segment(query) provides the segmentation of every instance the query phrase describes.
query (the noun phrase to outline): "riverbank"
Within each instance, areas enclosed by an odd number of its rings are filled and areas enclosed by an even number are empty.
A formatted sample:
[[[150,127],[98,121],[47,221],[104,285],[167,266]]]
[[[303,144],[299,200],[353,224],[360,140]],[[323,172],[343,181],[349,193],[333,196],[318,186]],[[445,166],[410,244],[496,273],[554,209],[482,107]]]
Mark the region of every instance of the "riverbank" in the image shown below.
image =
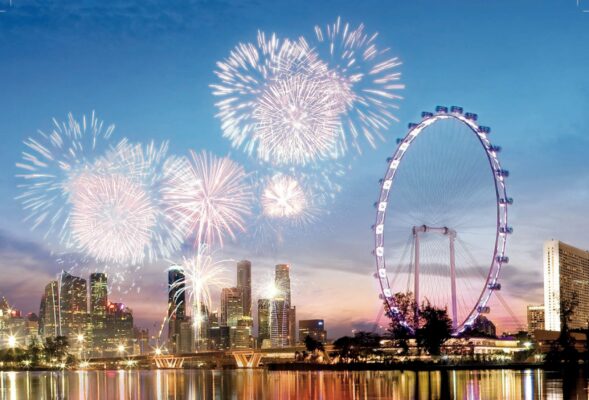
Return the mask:
[[[537,369],[545,369],[544,363],[499,363],[495,364],[481,363],[467,363],[457,364],[435,363],[360,363],[338,364],[298,363],[272,363],[265,366],[270,371],[382,371],[434,371],[457,370],[492,370],[505,369],[514,370]]]

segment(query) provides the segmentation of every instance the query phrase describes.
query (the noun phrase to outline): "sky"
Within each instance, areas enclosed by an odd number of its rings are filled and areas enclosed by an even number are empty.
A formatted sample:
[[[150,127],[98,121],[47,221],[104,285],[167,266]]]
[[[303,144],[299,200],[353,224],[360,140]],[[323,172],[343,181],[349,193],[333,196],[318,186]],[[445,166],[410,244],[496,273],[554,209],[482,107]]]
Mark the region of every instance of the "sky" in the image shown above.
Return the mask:
[[[378,42],[402,59],[403,98],[397,114],[400,122],[391,126],[385,142],[357,157],[341,181],[342,188],[323,217],[302,232],[294,232],[282,246],[262,251],[238,240],[217,251],[218,258],[234,260],[245,258],[252,260],[254,287],[270,277],[276,263],[290,263],[293,282],[292,296],[299,319],[324,317],[330,338],[352,333],[352,329],[372,329],[380,310],[372,250],[373,203],[379,194],[378,180],[384,175],[387,159],[395,149],[395,138],[405,136],[408,122],[419,120],[421,111],[434,109],[436,105],[459,105],[478,114],[482,124],[492,126],[492,142],[502,146],[501,161],[510,172],[507,191],[516,200],[509,217],[515,231],[508,243],[509,262],[501,275],[503,302],[492,298],[490,318],[506,331],[525,324],[525,305],[542,303],[542,241],[555,238],[589,250],[589,162],[587,158],[589,91],[589,0],[405,1],[153,1],[136,2],[0,0],[0,238],[0,294],[25,312],[37,312],[43,288],[60,270],[52,244],[23,220],[26,215],[17,200],[17,167],[26,138],[50,127],[52,118],[64,119],[69,111],[78,116],[96,111],[100,119],[116,125],[116,136],[138,142],[170,140],[171,153],[186,154],[188,149],[206,150],[233,158],[252,170],[256,164],[222,137],[210,85],[216,81],[213,70],[238,42],[254,41],[258,30],[284,37],[312,36],[314,26],[333,23],[338,16],[354,25],[364,23],[369,32],[379,32]],[[128,273],[129,281],[112,288],[111,299],[124,302],[133,309],[138,325],[151,328],[164,317],[166,306],[165,264],[144,265],[139,273]],[[235,280],[233,262],[228,262],[228,280]]]

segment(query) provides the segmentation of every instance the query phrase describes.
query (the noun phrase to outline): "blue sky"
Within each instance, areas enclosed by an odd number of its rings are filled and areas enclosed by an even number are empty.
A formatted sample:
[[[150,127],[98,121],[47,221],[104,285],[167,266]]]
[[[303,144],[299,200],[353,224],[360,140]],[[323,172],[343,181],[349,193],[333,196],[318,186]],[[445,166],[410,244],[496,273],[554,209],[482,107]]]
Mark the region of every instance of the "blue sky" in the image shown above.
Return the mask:
[[[223,257],[252,258],[255,274],[265,275],[277,261],[292,263],[294,280],[301,282],[298,297],[296,287],[292,296],[299,309],[299,317],[325,317],[334,334],[344,334],[353,327],[371,326],[379,306],[376,289],[372,278],[371,231],[379,178],[384,174],[385,160],[394,150],[394,139],[404,135],[407,123],[418,119],[421,110],[431,110],[438,104],[457,104],[478,113],[482,123],[493,127],[492,140],[505,148],[500,158],[511,174],[508,189],[516,201],[511,214],[515,232],[509,245],[510,264],[503,275],[503,296],[513,303],[514,312],[524,321],[524,304],[542,302],[541,252],[543,239],[558,238],[583,248],[589,248],[589,162],[587,157],[589,94],[589,16],[575,0],[543,1],[360,1],[341,2],[273,1],[177,1],[159,2],[41,1],[17,0],[0,15],[0,228],[0,266],[6,273],[0,282],[0,293],[25,311],[36,311],[44,283],[58,270],[38,232],[30,232],[16,197],[16,166],[23,148],[22,141],[40,129],[49,129],[52,116],[62,120],[70,110],[77,116],[96,110],[100,118],[117,125],[116,135],[138,141],[170,139],[172,152],[184,155],[187,149],[208,149],[220,155],[228,154],[247,165],[249,160],[222,138],[209,84],[215,82],[213,68],[240,41],[253,41],[258,29],[285,37],[311,36],[315,24],[326,25],[340,16],[353,24],[364,23],[369,31],[379,31],[379,42],[403,60],[404,99],[398,114],[401,123],[392,126],[386,142],[358,157],[343,182],[343,187],[328,214],[318,224],[275,251],[257,255],[237,243],[224,249]],[[147,304],[137,293],[113,293],[113,297],[127,300],[135,309],[137,318],[147,326],[166,308],[162,269],[153,266],[145,269],[140,286],[160,291],[162,298]],[[491,318],[502,319],[506,313],[499,305]],[[503,326],[513,325],[508,317]]]

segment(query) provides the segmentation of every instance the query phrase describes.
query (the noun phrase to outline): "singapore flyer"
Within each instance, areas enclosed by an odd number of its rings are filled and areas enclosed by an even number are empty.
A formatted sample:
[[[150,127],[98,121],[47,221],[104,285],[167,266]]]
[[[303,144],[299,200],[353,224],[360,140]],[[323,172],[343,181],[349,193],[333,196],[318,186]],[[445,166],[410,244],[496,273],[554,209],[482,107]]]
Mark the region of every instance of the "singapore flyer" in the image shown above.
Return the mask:
[[[423,112],[421,123],[409,123],[409,130],[405,137],[397,140],[398,145],[392,156],[387,159],[388,165],[384,178],[380,182],[380,195],[376,204],[376,221],[373,227],[375,244],[376,276],[388,316],[412,330],[419,327],[419,306],[425,303],[448,310],[454,334],[459,334],[471,327],[478,317],[491,311],[488,303],[494,291],[500,290],[499,276],[502,267],[509,262],[506,253],[507,238],[513,229],[508,225],[508,208],[514,201],[507,196],[506,179],[510,174],[500,166],[498,155],[502,149],[489,141],[490,128],[477,124],[478,116],[473,113],[464,113],[462,108],[437,106],[435,113]],[[414,308],[409,314],[402,312],[399,302],[399,294],[410,295]]]

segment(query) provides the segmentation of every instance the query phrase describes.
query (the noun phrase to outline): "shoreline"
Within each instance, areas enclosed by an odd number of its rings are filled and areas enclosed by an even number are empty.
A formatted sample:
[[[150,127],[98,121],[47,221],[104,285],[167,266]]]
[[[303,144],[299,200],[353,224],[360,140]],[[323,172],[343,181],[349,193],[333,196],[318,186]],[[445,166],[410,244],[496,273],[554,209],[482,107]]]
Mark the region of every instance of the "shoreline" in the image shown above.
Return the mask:
[[[495,370],[504,369],[519,370],[534,369],[553,370],[554,366],[548,366],[542,363],[520,363],[498,364],[440,364],[428,363],[394,364],[382,364],[378,363],[370,364],[361,363],[347,364],[322,364],[300,363],[285,363],[281,364],[267,364],[265,367],[270,371],[413,371],[417,372],[422,371],[472,370]]]

